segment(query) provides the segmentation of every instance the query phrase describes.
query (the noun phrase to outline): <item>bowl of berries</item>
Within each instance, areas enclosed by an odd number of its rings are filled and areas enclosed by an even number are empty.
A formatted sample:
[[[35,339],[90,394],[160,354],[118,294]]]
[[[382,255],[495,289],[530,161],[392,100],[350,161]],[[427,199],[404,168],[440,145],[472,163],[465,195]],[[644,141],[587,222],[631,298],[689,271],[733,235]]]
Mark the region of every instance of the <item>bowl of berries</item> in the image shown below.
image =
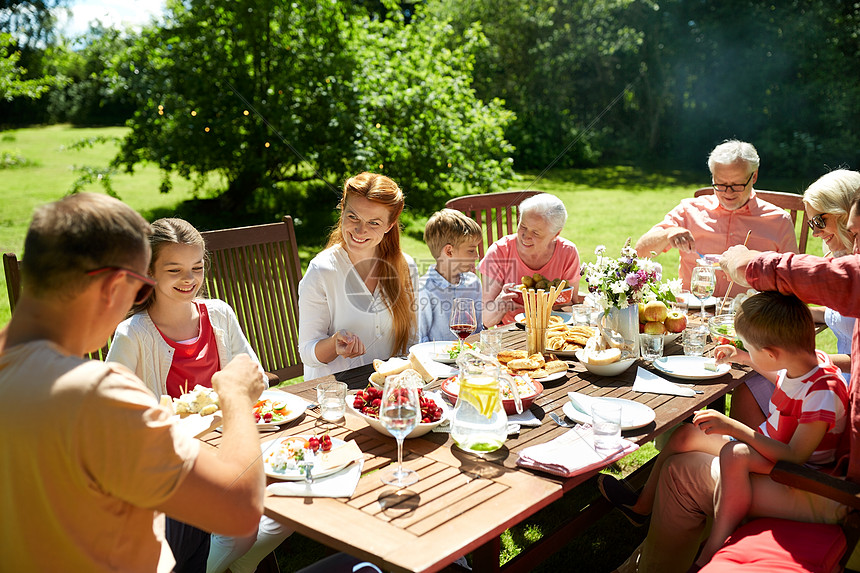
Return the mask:
[[[367,389],[348,394],[346,401],[348,408],[351,412],[365,420],[370,426],[383,435],[391,436],[378,417],[378,411],[383,391],[369,384]],[[424,394],[423,390],[418,389],[422,420],[405,438],[416,438],[424,435],[439,425],[449,416],[450,407],[440,395]]]

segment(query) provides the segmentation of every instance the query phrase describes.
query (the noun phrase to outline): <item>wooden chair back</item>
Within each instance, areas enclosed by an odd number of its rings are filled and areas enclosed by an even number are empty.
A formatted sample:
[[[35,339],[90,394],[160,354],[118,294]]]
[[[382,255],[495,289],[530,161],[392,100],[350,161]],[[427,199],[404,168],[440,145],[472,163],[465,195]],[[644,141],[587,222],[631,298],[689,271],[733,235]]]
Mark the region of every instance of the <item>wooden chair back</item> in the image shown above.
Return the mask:
[[[765,201],[782,208],[788,211],[794,225],[798,243],[798,253],[805,253],[810,230],[807,217],[802,199],[802,195],[791,193],[771,191],[766,191],[755,189],[756,196]],[[705,195],[710,195],[714,193],[713,187],[705,187],[695,191],[694,196],[697,197]],[[801,222],[798,230],[798,218]]]
[[[3,263],[6,280],[7,290],[10,306],[10,311],[14,312],[14,310],[20,298],[21,288],[21,281],[20,266],[21,262],[14,253],[3,253]],[[102,348],[87,355],[88,358],[96,360],[104,360],[108,351],[110,340],[108,340]]]
[[[457,209],[475,220],[482,229],[483,241],[478,245],[479,257],[483,258],[486,249],[501,237],[514,233],[518,222],[517,209],[519,204],[525,199],[541,192],[535,191],[509,191],[494,193],[469,195],[453,198],[446,202],[446,208]]]
[[[243,331],[266,371],[277,376],[281,381],[301,376],[303,368],[298,351],[298,285],[302,274],[292,218],[286,215],[282,222],[246,227],[203,232],[210,259],[206,282],[209,297],[222,299],[233,308]]]

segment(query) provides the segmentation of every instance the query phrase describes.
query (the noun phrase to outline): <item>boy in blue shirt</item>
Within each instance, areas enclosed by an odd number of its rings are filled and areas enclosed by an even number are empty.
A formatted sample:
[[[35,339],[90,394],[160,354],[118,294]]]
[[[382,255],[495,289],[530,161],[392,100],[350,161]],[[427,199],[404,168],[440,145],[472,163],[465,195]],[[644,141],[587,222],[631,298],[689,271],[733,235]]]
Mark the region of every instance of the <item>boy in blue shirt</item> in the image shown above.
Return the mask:
[[[479,244],[482,239],[480,225],[458,210],[444,209],[433,214],[427,222],[424,233],[424,240],[436,262],[420,280],[418,303],[419,327],[419,342],[457,340],[449,328],[449,319],[454,298],[469,298],[475,301],[478,329],[482,329],[481,294],[481,284],[474,271]]]

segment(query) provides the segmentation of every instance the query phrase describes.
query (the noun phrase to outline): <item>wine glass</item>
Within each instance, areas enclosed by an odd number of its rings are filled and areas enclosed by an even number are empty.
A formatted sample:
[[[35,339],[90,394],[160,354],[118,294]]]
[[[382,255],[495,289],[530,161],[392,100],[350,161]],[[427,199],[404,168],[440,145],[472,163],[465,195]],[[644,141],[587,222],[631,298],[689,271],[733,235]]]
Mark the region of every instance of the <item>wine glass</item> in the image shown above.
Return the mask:
[[[477,326],[476,313],[474,300],[466,298],[455,298],[453,304],[449,320],[449,327],[451,331],[459,340],[459,347],[458,352],[462,352],[463,341],[476,330]]]
[[[397,469],[387,471],[379,477],[383,483],[402,488],[418,482],[418,474],[413,470],[404,470],[402,466],[402,452],[403,440],[415,427],[418,423],[420,418],[420,407],[417,388],[420,382],[412,372],[387,377],[385,383],[379,409],[379,418],[384,427],[394,436],[397,442],[398,462]]]
[[[701,310],[701,322],[706,325],[706,316],[704,301],[714,293],[716,282],[715,271],[714,267],[706,266],[697,266],[693,268],[691,279],[691,292],[696,298],[700,300]]]

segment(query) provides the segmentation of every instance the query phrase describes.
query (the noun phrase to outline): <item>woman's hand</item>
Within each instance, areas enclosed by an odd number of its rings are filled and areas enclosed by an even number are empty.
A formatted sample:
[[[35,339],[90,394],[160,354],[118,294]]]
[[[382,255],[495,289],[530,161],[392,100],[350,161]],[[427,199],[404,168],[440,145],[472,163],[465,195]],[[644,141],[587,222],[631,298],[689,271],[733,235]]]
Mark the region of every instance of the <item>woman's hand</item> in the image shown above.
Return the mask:
[[[335,346],[335,350],[337,355],[347,358],[351,358],[363,355],[366,351],[364,345],[358,336],[346,330],[340,330],[333,335]]]
[[[724,344],[717,346],[714,350],[713,355],[717,364],[733,363],[751,366],[748,352],[740,350],[734,346]]]

